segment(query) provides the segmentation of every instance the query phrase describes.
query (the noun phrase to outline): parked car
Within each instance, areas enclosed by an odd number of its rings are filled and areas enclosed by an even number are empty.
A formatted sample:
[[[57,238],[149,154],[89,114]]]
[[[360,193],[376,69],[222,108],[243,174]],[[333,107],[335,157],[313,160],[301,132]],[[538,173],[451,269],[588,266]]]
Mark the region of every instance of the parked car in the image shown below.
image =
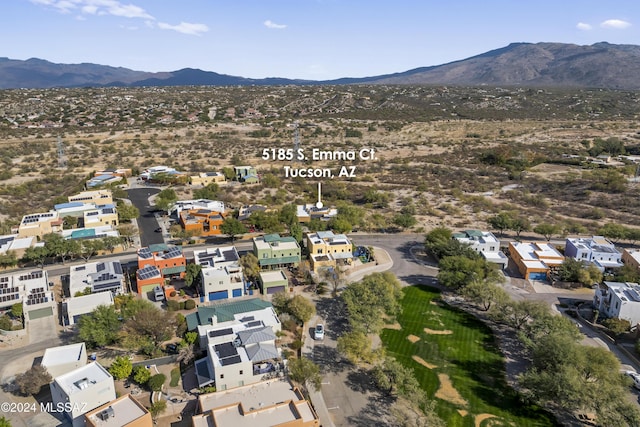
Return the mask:
[[[154,231],[158,233],[162,232],[163,231],[161,227],[159,227],[154,230]]]
[[[629,371],[624,371],[624,375],[632,379],[633,383],[633,387],[640,390],[640,376],[637,372],[628,370]]]
[[[165,299],[164,296],[164,292],[162,288],[163,287],[157,286],[155,287],[154,288],[154,297],[155,301],[162,301]]]
[[[177,354],[178,352],[178,347],[176,344],[170,343],[171,344],[167,344],[165,348],[165,352],[169,354]]]
[[[316,340],[320,340],[324,339],[324,328],[323,324],[317,324],[314,331],[314,339]]]

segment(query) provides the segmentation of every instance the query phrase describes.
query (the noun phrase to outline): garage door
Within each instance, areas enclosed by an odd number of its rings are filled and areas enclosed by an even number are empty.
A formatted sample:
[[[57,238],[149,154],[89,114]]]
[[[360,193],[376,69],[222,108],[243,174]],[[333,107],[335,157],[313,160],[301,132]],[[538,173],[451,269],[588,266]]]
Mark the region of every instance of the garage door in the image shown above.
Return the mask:
[[[241,297],[242,295],[242,289],[240,288],[238,289],[233,289],[232,292],[232,297]]]
[[[530,273],[528,279],[530,280],[534,280],[543,281],[547,280],[547,276],[545,272],[536,272],[534,273]]]
[[[226,291],[210,292],[209,295],[209,301],[219,300],[228,298],[228,291],[224,290]]]
[[[45,307],[47,308],[43,308],[30,311],[28,313],[29,320],[33,320],[51,316],[53,315],[53,311],[52,307]]]
[[[285,286],[276,286],[278,287],[273,287],[267,288],[267,294],[274,294],[280,292],[285,292]]]

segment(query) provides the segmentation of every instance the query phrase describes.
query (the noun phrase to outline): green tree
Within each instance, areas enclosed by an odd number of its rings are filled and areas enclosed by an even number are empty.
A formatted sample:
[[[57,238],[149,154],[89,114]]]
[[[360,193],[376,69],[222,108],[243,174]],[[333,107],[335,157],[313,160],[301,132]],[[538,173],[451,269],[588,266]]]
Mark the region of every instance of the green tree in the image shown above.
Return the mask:
[[[614,244],[622,240],[627,238],[627,228],[619,224],[613,223],[607,223],[599,229],[599,233],[603,236],[610,240]]]
[[[200,281],[200,277],[202,266],[198,264],[193,263],[189,263],[186,267],[186,271],[184,280],[187,287],[198,286]]]
[[[10,250],[3,254],[0,254],[0,268],[7,268],[14,267],[18,264],[18,260],[14,251]]]
[[[396,394],[411,398],[415,396],[421,394],[421,388],[415,377],[414,371],[398,362],[397,360],[391,357],[387,357],[381,365],[377,365],[372,371],[372,375],[376,385],[388,395]]]
[[[190,345],[194,344],[197,342],[198,338],[198,333],[194,331],[195,332],[186,332],[184,338],[185,342]]]
[[[79,242],[79,255],[84,261],[88,262],[91,257],[98,254],[98,252],[104,250],[104,244],[102,239],[91,239],[87,240],[83,240]]]
[[[244,274],[249,280],[255,284],[257,284],[257,280],[260,272],[260,268],[257,257],[253,253],[249,252],[244,255],[240,257],[240,265],[242,266]]]
[[[140,216],[140,212],[138,208],[131,204],[120,201],[119,200],[117,208],[118,220],[121,222],[131,222],[132,219],[136,219]]]
[[[533,228],[534,232],[541,235],[548,241],[552,239],[554,235],[560,234],[561,230],[559,226],[555,224],[545,223],[540,223]]]
[[[0,427],[12,427],[12,426],[9,420],[7,420],[4,416],[0,416]]]
[[[166,411],[167,405],[166,401],[162,400],[158,400],[150,405],[149,410],[150,414],[155,421],[162,412]]]
[[[221,226],[221,232],[229,236],[233,240],[231,241],[235,241],[236,236],[241,235],[247,232],[247,229],[243,223],[230,216],[226,218]]]
[[[370,339],[361,331],[353,331],[342,334],[337,340],[337,350],[346,357],[349,361],[355,365],[358,365],[362,363],[370,363],[374,362],[376,358],[376,354],[372,349],[372,344]]]
[[[169,188],[161,191],[157,194],[155,200],[155,204],[156,208],[165,212],[169,210],[175,203],[178,199],[176,192],[173,189]]]
[[[120,224],[117,228],[120,235],[123,240],[123,244],[125,245],[125,248],[129,247],[133,242],[133,237],[137,235],[138,231],[136,227],[132,224]]]
[[[119,380],[127,378],[131,375],[133,368],[131,361],[126,357],[121,356],[117,356],[114,361],[109,368],[109,373],[117,380]]]
[[[106,306],[102,305],[97,307],[92,313],[81,317],[78,323],[78,329],[80,338],[87,343],[87,345],[92,347],[99,346],[99,347],[114,343],[118,338],[118,334],[122,326],[118,314],[113,306]]]
[[[195,190],[193,193],[193,197],[196,199],[205,199],[214,200],[218,197],[219,187],[217,183],[211,183],[206,186],[200,189]]]
[[[413,215],[409,214],[404,214],[403,213],[396,215],[393,219],[393,223],[397,226],[402,229],[410,228],[414,226],[417,222],[417,221]]]
[[[122,237],[108,236],[101,239],[102,240],[103,248],[108,251],[109,251],[112,255],[115,249],[115,248],[122,244]]]
[[[166,376],[163,374],[159,373],[159,374],[154,375],[149,379],[147,383],[151,391],[161,391],[162,387],[166,380]]]
[[[280,209],[279,216],[279,220],[284,224],[290,227],[294,224],[298,224],[297,212],[297,208],[295,204],[286,204]]]
[[[531,227],[528,218],[522,216],[518,216],[511,221],[510,229],[516,233],[516,238],[519,239],[522,232],[530,231]]]
[[[440,260],[439,265],[440,269],[437,276],[439,282],[443,285],[453,289],[461,288],[467,285],[473,281],[482,281],[485,277],[488,265],[485,259],[479,258],[470,259],[465,256],[446,256]]]
[[[379,332],[382,328],[386,317],[392,318],[398,314],[401,308],[399,302],[401,297],[400,284],[393,274],[387,272],[383,273],[375,273],[365,276],[361,281],[349,284],[343,292],[341,296],[346,305],[351,326],[354,331],[360,331],[366,334]]]
[[[22,261],[28,263],[33,263],[37,264],[42,269],[46,260],[49,256],[49,252],[47,248],[42,246],[37,246],[35,247],[30,247],[26,249],[22,257]]]
[[[273,233],[279,233],[284,231],[284,225],[280,221],[278,212],[268,212],[259,211],[252,213],[248,220],[254,227],[268,234]]]
[[[522,300],[524,301],[514,301],[512,300],[500,306],[495,312],[495,317],[499,320],[519,330],[523,328],[528,321],[548,313],[549,309],[545,303],[538,301]]]
[[[580,273],[584,267],[583,263],[575,258],[571,258],[567,257],[563,262],[558,269],[558,274],[559,278],[563,281],[572,282],[578,282]]]
[[[320,390],[321,386],[321,376],[319,367],[314,362],[307,358],[304,357],[300,358],[290,359],[288,362],[289,374],[290,378],[301,386],[306,388],[306,384],[310,384],[315,390]]]
[[[151,377],[151,374],[149,370],[145,366],[141,365],[134,367],[133,370],[133,380],[138,384],[142,386],[146,385]]]
[[[287,308],[288,312],[301,322],[303,326],[311,319],[316,312],[315,305],[309,300],[300,294],[296,295],[288,301]]]
[[[14,318],[21,319],[23,314],[23,303],[16,303],[11,306],[11,311],[10,309],[11,314]]]
[[[489,311],[492,307],[504,305],[509,300],[509,296],[503,288],[493,283],[489,283],[478,281],[473,281],[465,286],[462,291],[462,295],[469,300],[480,307],[484,311]]]
[[[501,236],[503,235],[505,230],[508,230],[512,228],[512,224],[514,220],[513,216],[508,212],[501,212],[496,215],[488,219],[488,224],[494,229],[498,230]]]
[[[614,318],[605,319],[605,320],[601,323],[615,334],[619,335],[623,334],[629,331],[631,327],[631,323],[625,319]]]

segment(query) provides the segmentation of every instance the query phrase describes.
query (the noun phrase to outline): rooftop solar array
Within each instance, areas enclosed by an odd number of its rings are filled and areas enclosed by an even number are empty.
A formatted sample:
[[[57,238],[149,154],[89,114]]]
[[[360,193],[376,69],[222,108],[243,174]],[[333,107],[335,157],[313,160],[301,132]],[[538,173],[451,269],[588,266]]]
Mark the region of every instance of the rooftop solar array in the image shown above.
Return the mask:
[[[28,215],[24,217],[22,223],[25,224],[38,222],[41,218],[49,218],[54,216],[54,213],[40,213],[42,214],[38,214]]]
[[[148,247],[143,247],[145,248],[141,248],[138,252],[138,255],[140,258],[147,259],[152,257],[152,254]]]
[[[153,266],[146,266],[141,269],[138,270],[138,277],[141,279],[147,279],[158,276],[160,273],[157,267]]]
[[[105,270],[106,266],[105,267],[105,263],[101,262],[96,265],[96,271],[99,272]]]
[[[0,283],[8,283],[9,281],[9,277],[0,277]]]
[[[230,342],[219,344],[214,346],[216,353],[218,356],[222,365],[225,366],[235,364],[241,362],[241,359],[237,352],[236,347]]]
[[[94,284],[92,290],[95,291],[101,291],[109,289],[118,289],[122,286],[120,281],[113,281],[115,282],[98,283]]]
[[[122,266],[120,262],[113,262],[112,265],[113,265],[113,269],[116,274],[121,275],[123,274]]]
[[[20,275],[19,278],[20,281],[26,280],[30,280],[40,278],[44,277],[43,276],[43,272],[41,271],[35,271],[37,272],[33,272],[26,275]]]
[[[209,331],[209,337],[214,338],[212,337],[216,337],[228,335],[233,333],[233,329],[231,328],[224,328],[226,329],[215,330]]]
[[[173,247],[163,254],[163,256],[166,260],[166,258],[171,258],[178,257],[182,255],[182,253],[181,249],[177,247]]]
[[[252,321],[247,323],[247,327],[251,328],[253,327],[260,326],[262,325],[262,321]]]

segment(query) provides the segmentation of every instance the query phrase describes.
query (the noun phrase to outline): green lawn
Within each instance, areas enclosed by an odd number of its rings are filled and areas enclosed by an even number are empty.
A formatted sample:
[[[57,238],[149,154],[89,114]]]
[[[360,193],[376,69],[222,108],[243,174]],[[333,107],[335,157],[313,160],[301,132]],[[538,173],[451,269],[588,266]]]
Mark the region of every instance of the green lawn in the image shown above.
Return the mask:
[[[549,426],[556,425],[554,418],[540,409],[524,406],[518,399],[516,392],[506,384],[504,362],[490,329],[471,315],[445,304],[434,304],[439,298],[438,291],[427,287],[406,287],[402,301],[403,313],[398,319],[402,330],[385,329],[380,335],[388,353],[414,370],[416,377],[430,398],[435,399],[437,413],[451,426],[475,427],[475,415],[490,414],[496,416],[481,423],[481,427],[516,426]],[[448,375],[455,389],[467,403],[457,405],[442,399],[434,397],[440,386],[438,374]],[[436,330],[449,330],[451,334],[444,335],[426,334],[425,328]],[[414,355],[438,368],[430,369],[412,359]],[[408,338],[409,334],[420,338],[413,344]]]

